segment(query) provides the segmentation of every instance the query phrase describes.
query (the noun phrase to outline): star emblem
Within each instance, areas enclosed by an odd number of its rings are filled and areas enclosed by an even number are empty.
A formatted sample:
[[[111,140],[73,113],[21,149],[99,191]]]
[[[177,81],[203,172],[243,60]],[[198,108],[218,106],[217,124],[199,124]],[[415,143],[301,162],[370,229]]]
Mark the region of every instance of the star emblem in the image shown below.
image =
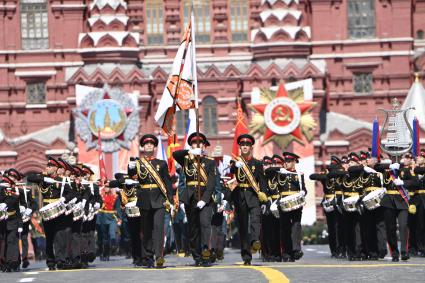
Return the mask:
[[[251,105],[255,113],[250,125],[250,129],[252,133],[258,133],[263,135],[263,145],[273,141],[278,144],[281,149],[285,148],[294,141],[304,145],[306,140],[310,141],[313,136],[312,130],[316,125],[313,118],[310,113],[316,104],[315,102],[305,101],[302,87],[293,90],[288,93],[283,84],[280,84],[276,92],[266,89],[261,90],[261,104]]]

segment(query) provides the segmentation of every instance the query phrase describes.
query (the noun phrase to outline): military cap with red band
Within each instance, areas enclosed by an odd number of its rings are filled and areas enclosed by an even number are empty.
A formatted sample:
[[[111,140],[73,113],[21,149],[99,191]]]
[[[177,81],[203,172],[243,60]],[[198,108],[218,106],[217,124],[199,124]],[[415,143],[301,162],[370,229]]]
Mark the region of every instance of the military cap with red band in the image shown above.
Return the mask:
[[[14,181],[9,178],[9,177],[4,175],[3,177],[2,175],[2,181],[5,182],[6,182],[12,185],[13,183],[14,185]]]
[[[237,139],[238,146],[239,145],[241,145],[241,143],[251,143],[249,144],[253,145],[255,144],[255,140],[254,137],[248,134],[244,134],[240,135]]]
[[[289,152],[283,152],[283,156],[285,160],[285,162],[290,162],[295,160],[297,164],[299,161],[300,156],[299,158],[299,156],[293,153]]]
[[[342,163],[341,159],[340,159],[336,156],[331,156],[331,164],[338,165],[340,165]]]
[[[13,168],[9,168],[11,169],[6,170],[4,174],[8,176],[12,176],[17,180],[22,180],[23,176],[15,169]]]
[[[268,156],[264,156],[262,160],[262,163],[265,164],[272,164],[272,158]]]
[[[48,159],[48,163],[46,164],[60,168],[59,167],[63,168],[62,167],[60,163],[59,165],[59,162],[55,159],[53,157],[49,156]]]
[[[158,138],[155,136],[151,134],[146,134],[142,136],[140,140],[140,145],[142,146],[146,144],[147,143],[152,143],[155,147],[158,146]]]
[[[93,175],[94,173],[91,169],[91,168],[85,165],[83,165],[82,170],[87,174]]]
[[[188,144],[191,145],[196,141],[200,142],[207,146],[210,146],[210,144],[205,135],[201,133],[199,133],[193,132],[188,138]]]
[[[272,162],[275,164],[284,164],[285,162],[284,158],[280,157],[282,156],[277,155],[273,155],[272,158]]]
[[[358,161],[360,161],[360,157],[354,152],[352,152],[348,155],[350,156],[348,157],[350,161],[360,162]]]

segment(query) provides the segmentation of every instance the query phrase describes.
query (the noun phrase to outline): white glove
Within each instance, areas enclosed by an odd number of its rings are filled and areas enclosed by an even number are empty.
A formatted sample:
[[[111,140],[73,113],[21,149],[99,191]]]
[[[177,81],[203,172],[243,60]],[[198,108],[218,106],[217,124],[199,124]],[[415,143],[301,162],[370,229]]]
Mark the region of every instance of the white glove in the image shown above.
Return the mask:
[[[125,179],[125,185],[130,185],[139,184],[139,182],[135,180],[129,179]]]
[[[284,168],[280,168],[279,171],[279,173],[283,174],[287,173],[287,170]]]
[[[185,214],[185,207],[184,203],[181,203],[179,207],[180,207],[180,208]]]
[[[399,170],[400,166],[400,164],[398,163],[394,163],[390,165],[389,168],[393,170]]]
[[[77,198],[73,198],[69,203],[70,204],[75,204],[77,202]]]
[[[20,227],[17,229],[18,233],[22,233],[23,232],[23,228]]]
[[[227,201],[226,200],[222,200],[222,206],[225,208],[227,204]]]
[[[26,208],[24,206],[20,206],[20,211],[21,215],[25,213]]]
[[[368,173],[376,173],[376,169],[375,171],[373,168],[366,166],[364,166],[364,171]]]
[[[261,210],[262,214],[265,214],[267,207],[264,203],[262,206],[261,204]]]
[[[202,149],[200,148],[192,148],[188,151],[192,154],[195,155],[202,155]]]
[[[202,200],[201,200],[197,202],[197,208],[201,209],[207,204]]]
[[[65,203],[66,199],[63,197],[61,197],[59,201],[63,204]]]
[[[32,212],[32,209],[28,208],[27,207],[24,213],[25,215],[30,216]]]
[[[129,161],[128,167],[130,168],[128,169],[134,169],[136,166],[136,161]]]
[[[173,216],[174,216],[175,211],[174,210],[174,205],[171,205],[170,208],[170,215]]]
[[[303,197],[306,195],[305,191],[303,190],[301,190],[300,193]]]
[[[270,208],[271,211],[277,211],[278,209],[278,207],[276,201],[275,201],[271,203]]]
[[[235,165],[238,169],[239,168],[243,167],[244,163],[241,161],[237,161]]]
[[[187,223],[188,222],[187,217],[185,214],[183,221],[183,223]]]
[[[53,179],[49,177],[44,177],[43,181],[44,179],[44,182],[49,183],[53,183],[57,182]]]
[[[396,179],[394,179],[393,182],[396,186],[400,186],[404,184],[404,181],[398,178]]]
[[[0,211],[4,211],[7,207],[7,204],[5,203],[0,203]]]
[[[93,206],[94,209],[96,210],[100,209],[100,203],[96,202]]]

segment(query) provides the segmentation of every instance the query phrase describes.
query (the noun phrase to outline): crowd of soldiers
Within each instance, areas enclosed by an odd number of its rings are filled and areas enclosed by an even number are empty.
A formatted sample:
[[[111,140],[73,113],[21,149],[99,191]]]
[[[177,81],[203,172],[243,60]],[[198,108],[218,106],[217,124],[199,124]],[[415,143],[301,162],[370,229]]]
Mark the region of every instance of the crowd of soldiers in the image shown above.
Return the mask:
[[[425,257],[425,184],[423,176],[425,172],[425,151],[422,150],[414,160],[412,154],[408,153],[404,155],[400,164],[389,158],[373,157],[370,151],[362,151],[358,154],[353,152],[340,158],[332,155],[330,164],[323,168],[322,172],[310,175],[310,179],[320,181],[323,187],[324,194],[322,205],[325,212],[329,234],[329,245],[333,258],[347,258],[352,261],[359,260],[377,260],[386,256],[388,244],[392,261],[407,260],[412,256]],[[400,240],[400,250],[397,244]]]
[[[260,251],[263,261],[293,262],[303,257],[301,222],[302,212],[307,192],[303,173],[296,169],[300,157],[290,151],[260,160],[253,158],[254,137],[246,133],[236,138],[241,153],[223,170],[219,171],[215,160],[207,155],[208,139],[201,133],[193,133],[188,138],[189,149],[173,151],[173,156],[178,165],[180,175],[170,176],[167,162],[154,158],[158,140],[154,135],[146,134],[140,140],[141,156],[130,158],[126,173],[116,173],[113,180],[94,180],[94,174],[90,167],[82,164],[72,165],[62,159],[49,157],[45,172],[38,174],[28,174],[26,178],[15,169],[8,169],[3,174],[0,186],[0,263],[3,271],[16,271],[28,267],[28,220],[35,209],[32,193],[26,187],[26,183],[36,184],[43,199],[39,209],[46,239],[46,262],[49,270],[87,268],[99,253],[101,260],[108,260],[115,240],[118,212],[123,208],[128,222],[133,262],[135,266],[163,268],[164,262],[164,220],[168,215],[175,219],[182,211],[187,224],[187,249],[193,258],[195,266],[209,266],[217,259],[223,259],[224,235],[218,232],[223,224],[223,211],[234,210],[239,235],[241,256],[245,265],[251,265],[253,254]],[[425,158],[421,155],[413,162],[410,155],[404,156],[404,165],[371,157],[370,152],[352,153],[341,158],[332,155],[330,164],[319,173],[313,174],[309,178],[322,182],[324,192],[323,205],[328,224],[330,249],[333,257],[357,260],[385,258],[388,243],[393,260],[398,262],[400,255],[397,243],[397,226],[400,234],[402,260],[407,260],[410,255],[424,255],[424,204],[425,188],[421,177],[425,172]],[[96,222],[99,240],[96,247]],[[22,238],[22,252],[17,244]],[[408,188],[407,197],[402,194]]]

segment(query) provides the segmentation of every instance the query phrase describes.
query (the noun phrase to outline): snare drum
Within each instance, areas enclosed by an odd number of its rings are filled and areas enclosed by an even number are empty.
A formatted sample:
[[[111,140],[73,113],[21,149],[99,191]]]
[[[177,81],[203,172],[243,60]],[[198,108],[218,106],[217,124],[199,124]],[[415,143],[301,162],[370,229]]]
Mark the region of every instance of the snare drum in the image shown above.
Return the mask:
[[[325,212],[329,213],[333,211],[334,211],[335,208],[333,204],[334,198],[330,198],[328,199],[324,199],[322,203],[322,206]]]
[[[65,204],[59,201],[57,201],[52,203],[51,203],[41,208],[40,211],[39,210],[41,216],[44,221],[48,221],[53,219],[56,218],[64,213],[65,213],[66,209]]]
[[[280,200],[280,207],[283,212],[287,212],[295,210],[300,208],[304,206],[306,202],[305,201],[305,197],[300,193],[295,193],[297,194],[290,195],[285,197]]]
[[[127,216],[132,218],[134,217],[138,217],[140,216],[140,212],[138,207],[136,205],[136,201],[132,201],[134,202],[130,202],[125,205],[125,209]]]
[[[75,205],[74,207],[73,214],[73,221],[75,222],[79,220],[83,217],[85,212],[84,211],[84,207],[83,207],[79,205]]]
[[[26,208],[24,206],[20,206],[20,211],[22,218],[23,223],[25,223],[29,221],[30,220],[30,216],[25,215]]]
[[[385,194],[386,192],[385,188],[381,188],[383,189],[377,189],[367,194],[363,199],[363,203],[367,210],[373,210],[381,206],[380,205],[381,200]]]
[[[5,220],[7,220],[8,217],[7,208],[4,210],[0,210],[0,221]]]
[[[344,209],[348,212],[356,212],[358,210],[356,206],[357,201],[359,200],[359,196],[357,194],[356,196],[352,196],[348,198],[343,199],[343,205]]]

